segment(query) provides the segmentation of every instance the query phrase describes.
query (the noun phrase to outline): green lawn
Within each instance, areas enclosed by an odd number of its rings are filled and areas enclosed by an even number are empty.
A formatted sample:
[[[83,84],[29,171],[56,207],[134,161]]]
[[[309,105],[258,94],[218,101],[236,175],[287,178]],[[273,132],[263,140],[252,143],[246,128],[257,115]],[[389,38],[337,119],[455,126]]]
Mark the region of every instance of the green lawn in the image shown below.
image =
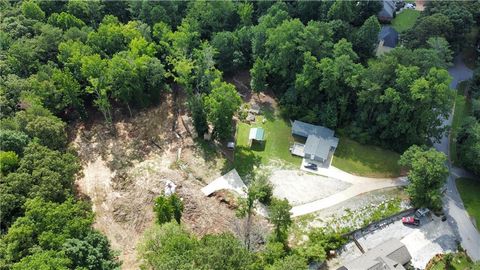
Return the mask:
[[[458,89],[455,100],[455,108],[453,117],[452,121],[450,139],[450,156],[452,163],[456,165],[460,165],[458,161],[457,149],[455,139],[463,123],[464,119],[466,119],[470,113],[470,103],[469,105],[466,98],[464,95],[464,89],[465,83],[463,82],[459,84]]]
[[[262,164],[267,164],[271,161],[278,160],[282,161],[287,165],[291,165],[297,169],[301,163],[301,158],[296,156],[291,155],[289,148],[293,144],[294,139],[291,135],[291,126],[289,121],[283,119],[278,116],[272,111],[264,110],[264,116],[258,116],[255,123],[249,124],[241,122],[237,126],[237,134],[234,165],[240,175],[244,176],[249,173],[256,167]],[[360,144],[344,136],[340,136],[339,144],[333,159],[333,165],[342,170],[357,175],[371,177],[395,177],[400,175],[401,168],[398,164],[400,154],[374,146]],[[250,128],[261,127],[265,129],[265,141],[262,143],[254,142],[250,148],[248,139]],[[261,123],[265,116],[266,122]]]
[[[465,207],[470,216],[476,220],[477,228],[480,226],[480,181],[472,179],[466,178],[458,178],[456,181],[457,187],[460,194]]]
[[[333,166],[350,173],[357,175],[372,177],[392,177],[399,176],[402,168],[397,164],[400,157],[399,154],[376,146],[364,145],[345,137],[340,137],[339,144],[333,159]]]
[[[446,270],[444,269],[451,270],[479,270],[480,266],[476,265],[474,265],[464,253],[454,253],[453,256],[451,263],[451,266],[447,268],[445,266],[445,256],[440,260],[435,262],[430,268],[426,268],[429,270]]]
[[[252,171],[254,167],[263,164],[267,164],[273,160],[280,160],[288,164],[296,166],[300,166],[301,162],[301,158],[291,155],[289,148],[293,142],[293,138],[291,135],[291,128],[290,123],[270,113],[271,114],[266,113],[266,122],[262,123],[263,116],[258,116],[255,123],[251,125],[244,123],[240,123],[237,127],[237,137],[234,166],[241,176],[245,175]],[[250,148],[248,139],[250,128],[254,127],[262,127],[265,131],[265,140],[262,144],[255,142]]]
[[[392,20],[391,24],[394,29],[395,29],[400,33],[412,28],[415,23],[415,22],[420,15],[420,11],[410,9],[406,9],[399,14]]]

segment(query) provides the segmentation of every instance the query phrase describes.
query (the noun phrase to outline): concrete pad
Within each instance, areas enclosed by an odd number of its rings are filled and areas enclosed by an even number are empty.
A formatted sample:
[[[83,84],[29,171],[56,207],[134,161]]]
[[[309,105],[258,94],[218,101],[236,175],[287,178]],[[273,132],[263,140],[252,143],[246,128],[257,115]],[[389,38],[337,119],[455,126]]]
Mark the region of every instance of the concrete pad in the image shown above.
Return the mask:
[[[344,190],[351,186],[351,184],[340,180],[317,175],[307,173],[295,170],[278,170],[273,172],[269,180],[274,187],[273,193],[276,197],[288,199],[291,205],[295,206],[322,199]]]

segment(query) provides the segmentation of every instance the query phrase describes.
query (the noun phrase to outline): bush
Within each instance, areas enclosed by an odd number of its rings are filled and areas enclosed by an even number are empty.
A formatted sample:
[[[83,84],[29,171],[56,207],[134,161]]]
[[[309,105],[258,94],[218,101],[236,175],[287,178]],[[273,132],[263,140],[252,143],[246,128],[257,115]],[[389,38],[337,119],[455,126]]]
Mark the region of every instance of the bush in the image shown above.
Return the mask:
[[[155,200],[154,211],[156,214],[158,223],[163,224],[169,222],[174,218],[179,224],[180,222],[183,209],[183,201],[175,194],[168,196],[160,196]]]
[[[18,156],[15,152],[11,151],[0,151],[0,171],[5,175],[15,170],[18,166],[19,160]]]

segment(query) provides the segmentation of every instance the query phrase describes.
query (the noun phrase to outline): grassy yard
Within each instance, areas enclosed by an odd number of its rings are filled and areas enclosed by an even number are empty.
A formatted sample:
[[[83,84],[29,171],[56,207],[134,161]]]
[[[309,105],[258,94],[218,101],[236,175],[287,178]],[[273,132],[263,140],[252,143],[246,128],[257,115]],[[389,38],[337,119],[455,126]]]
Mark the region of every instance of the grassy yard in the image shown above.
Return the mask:
[[[332,164],[336,167],[347,172],[357,175],[372,177],[394,177],[400,175],[401,168],[398,164],[398,162],[400,155],[394,152],[370,145],[363,145],[345,137],[340,137],[339,144],[334,156]]]
[[[294,165],[296,167],[300,166],[301,162],[301,158],[291,155],[289,148],[293,142],[293,138],[291,135],[291,128],[290,123],[276,116],[272,113],[265,113],[266,122],[262,123],[264,116],[257,117],[256,121],[257,122],[251,125],[244,123],[240,123],[237,127],[237,138],[235,154],[235,160],[234,165],[240,175],[245,175],[252,171],[254,167],[263,164],[267,164],[273,160],[280,160],[288,164]],[[262,127],[265,131],[265,141],[261,143],[254,142],[250,148],[248,139],[250,128],[253,127]]]
[[[465,207],[470,216],[476,220],[477,228],[480,226],[480,181],[472,179],[466,178],[458,178],[456,181],[457,187],[460,194]]]
[[[420,11],[410,9],[406,9],[399,14],[393,19],[391,23],[392,27],[400,33],[406,31],[411,28],[412,28],[415,23],[415,22],[420,15]]]
[[[447,268],[445,266],[445,256],[443,256],[441,260],[438,260],[431,265],[431,267],[427,267],[428,270],[446,270],[444,269],[451,270],[479,270],[480,268],[479,264],[475,265],[474,265],[464,253],[454,253],[451,262],[451,266]]]
[[[458,157],[456,144],[455,139],[462,125],[464,120],[470,113],[470,105],[464,95],[464,91],[465,83],[461,82],[458,87],[458,89],[455,100],[455,108],[453,117],[452,121],[450,139],[450,156],[452,163],[456,165],[460,165],[458,162]]]

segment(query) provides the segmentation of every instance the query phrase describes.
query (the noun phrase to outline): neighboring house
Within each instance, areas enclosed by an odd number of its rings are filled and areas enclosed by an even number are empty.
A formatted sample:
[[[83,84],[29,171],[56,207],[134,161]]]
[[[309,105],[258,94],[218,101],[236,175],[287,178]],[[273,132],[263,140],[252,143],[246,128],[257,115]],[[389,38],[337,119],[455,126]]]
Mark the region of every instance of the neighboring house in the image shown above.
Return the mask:
[[[395,16],[395,12],[396,8],[395,1],[391,0],[383,0],[383,5],[382,9],[377,15],[378,19],[382,22],[390,22]]]
[[[399,40],[399,36],[397,31],[392,27],[388,26],[382,26],[381,30],[379,33],[378,38],[379,42],[376,53],[377,56],[381,55],[391,50],[397,46]]]
[[[403,270],[407,269],[404,266],[408,264],[411,260],[411,256],[408,250],[405,245],[398,240],[392,238],[370,250],[358,258],[347,263],[342,266],[336,270]]]
[[[337,147],[339,139],[334,136],[334,131],[325,127],[313,125],[311,124],[295,120],[292,126],[292,135],[306,139],[305,144],[295,143],[294,148],[291,150],[293,154],[301,156],[308,160],[319,162],[325,165],[330,165],[325,163],[329,161]],[[303,151],[297,149],[301,147]]]

